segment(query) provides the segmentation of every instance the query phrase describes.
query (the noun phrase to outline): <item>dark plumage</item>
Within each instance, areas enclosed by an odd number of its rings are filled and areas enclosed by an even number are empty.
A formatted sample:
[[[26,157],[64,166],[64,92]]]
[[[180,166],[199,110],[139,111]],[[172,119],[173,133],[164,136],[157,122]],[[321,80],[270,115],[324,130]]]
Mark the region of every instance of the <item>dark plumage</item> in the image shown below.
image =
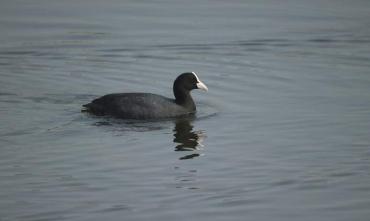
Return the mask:
[[[196,113],[196,106],[189,92],[194,89],[202,89],[206,91],[208,90],[205,84],[201,82],[195,73],[191,72],[192,73],[184,73],[178,76],[174,82],[173,89],[175,99],[168,98],[163,96],[149,93],[117,93],[105,95],[92,101],[92,102],[82,106],[86,108],[83,110],[100,116],[104,115],[108,115],[120,118],[129,119],[151,119],[168,118]]]

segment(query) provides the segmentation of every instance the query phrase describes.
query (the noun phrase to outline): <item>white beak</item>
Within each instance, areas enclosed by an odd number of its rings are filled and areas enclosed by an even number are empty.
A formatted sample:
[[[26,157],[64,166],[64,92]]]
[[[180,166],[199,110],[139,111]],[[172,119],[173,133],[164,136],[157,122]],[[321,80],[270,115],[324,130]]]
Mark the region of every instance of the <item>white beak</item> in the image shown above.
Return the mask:
[[[193,74],[194,74],[195,77],[197,81],[196,87],[197,85],[197,89],[202,89],[200,90],[208,91],[208,87],[202,82],[201,82],[195,72],[190,72]]]
[[[197,88],[205,91],[208,91],[208,87],[203,83],[204,82],[198,81],[197,85],[196,83]]]

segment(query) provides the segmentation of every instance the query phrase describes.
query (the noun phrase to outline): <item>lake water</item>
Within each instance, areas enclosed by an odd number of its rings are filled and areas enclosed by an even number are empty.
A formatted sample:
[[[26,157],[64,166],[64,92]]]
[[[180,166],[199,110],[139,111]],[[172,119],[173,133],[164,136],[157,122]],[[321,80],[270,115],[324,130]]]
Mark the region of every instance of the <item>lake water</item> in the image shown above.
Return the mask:
[[[122,1],[116,0],[90,1],[2,0],[0,7],[0,221],[97,220],[297,220],[368,221],[370,216],[370,0],[261,1],[169,1]],[[172,84],[177,74],[194,70],[207,85],[210,92],[192,91],[199,111],[195,118],[148,122],[137,122],[95,117],[80,112],[81,105],[101,95],[116,92],[150,92],[172,97]]]

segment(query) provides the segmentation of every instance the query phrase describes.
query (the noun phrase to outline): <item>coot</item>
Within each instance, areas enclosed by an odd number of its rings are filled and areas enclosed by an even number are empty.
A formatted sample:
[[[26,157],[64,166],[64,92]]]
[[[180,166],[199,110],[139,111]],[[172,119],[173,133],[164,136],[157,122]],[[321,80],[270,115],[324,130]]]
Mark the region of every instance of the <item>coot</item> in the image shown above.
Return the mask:
[[[163,96],[149,93],[117,93],[105,95],[90,102],[82,106],[86,109],[82,110],[99,116],[108,115],[125,119],[153,119],[168,118],[192,114],[196,112],[196,106],[191,96],[190,91],[194,89],[200,89],[208,91],[207,86],[199,80],[198,76],[193,72],[187,72],[189,73],[184,73],[178,76],[174,82],[173,87],[173,91],[175,99],[168,98]]]

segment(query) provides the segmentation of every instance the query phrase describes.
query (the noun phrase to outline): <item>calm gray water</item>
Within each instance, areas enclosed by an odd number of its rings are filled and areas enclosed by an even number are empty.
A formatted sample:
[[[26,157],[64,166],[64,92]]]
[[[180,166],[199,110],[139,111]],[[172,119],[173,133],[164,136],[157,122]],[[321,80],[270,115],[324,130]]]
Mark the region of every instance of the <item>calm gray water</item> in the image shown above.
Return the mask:
[[[370,0],[257,1],[121,1],[117,0],[91,1],[1,0],[0,8],[0,221],[73,220],[80,221],[129,220],[330,220],[335,221],[370,220]],[[150,92],[172,97],[172,82],[178,74],[194,70],[209,88],[209,92],[193,91],[199,111],[195,119],[178,119],[155,122],[136,122],[94,117],[80,112],[81,105],[98,96],[114,92]]]

